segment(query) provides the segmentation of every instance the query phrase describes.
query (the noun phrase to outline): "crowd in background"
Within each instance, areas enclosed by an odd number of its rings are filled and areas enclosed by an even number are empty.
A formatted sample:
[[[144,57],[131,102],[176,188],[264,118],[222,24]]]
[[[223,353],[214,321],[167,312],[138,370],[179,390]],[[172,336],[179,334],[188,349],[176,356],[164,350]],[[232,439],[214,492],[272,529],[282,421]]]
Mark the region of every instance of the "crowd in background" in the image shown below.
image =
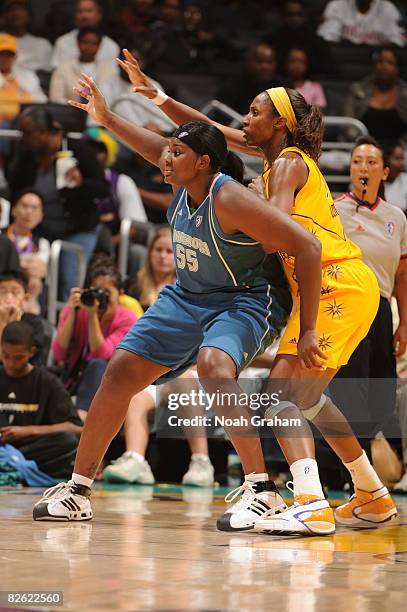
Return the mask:
[[[165,218],[172,194],[159,171],[117,141],[82,113],[67,105],[67,98],[79,99],[73,88],[84,71],[95,79],[114,111],[141,126],[169,135],[175,125],[144,97],[134,94],[125,72],[120,70],[116,60],[127,47],[158,86],[188,104],[202,106],[214,97],[244,116],[257,93],[279,84],[298,89],[310,104],[318,105],[326,115],[342,115],[360,120],[377,142],[369,142],[383,167],[374,197],[397,207],[395,227],[387,231],[400,242],[383,296],[387,306],[401,281],[399,262],[407,252],[407,170],[404,152],[407,138],[407,12],[404,3],[385,0],[250,0],[195,0],[75,0],[5,0],[0,3],[0,131],[0,178],[0,389],[0,443],[20,449],[23,461],[35,461],[36,474],[21,465],[12,470],[0,455],[0,483],[35,482],[35,478],[63,478],[69,476],[83,421],[115,346],[156,298],[163,285],[174,281],[174,262]],[[118,482],[154,483],[155,478],[146,457],[150,429],[149,414],[169,392],[162,393],[158,402],[154,387],[133,398],[121,437],[121,447],[100,476]],[[47,321],[48,268],[52,243],[58,238],[82,248],[87,265],[86,292],[78,285],[78,267],[76,254],[64,250],[59,261],[59,298],[64,304],[56,329]],[[205,434],[188,440],[192,459],[183,479],[184,484],[212,485],[215,477]],[[127,269],[123,279],[118,269],[121,220],[130,219]],[[400,420],[390,400],[387,415],[405,428],[407,411],[405,387],[399,385]],[[407,378],[407,367],[401,350],[397,350],[399,379]],[[393,316],[401,315],[395,338],[407,324],[400,299]],[[357,136],[350,125],[338,137],[351,143]],[[349,185],[350,199],[358,199],[354,183]],[[407,491],[407,477],[400,473],[401,490]],[[364,376],[387,377],[379,370]],[[13,139],[13,128],[21,131],[20,140]],[[389,376],[397,379],[395,360]]]

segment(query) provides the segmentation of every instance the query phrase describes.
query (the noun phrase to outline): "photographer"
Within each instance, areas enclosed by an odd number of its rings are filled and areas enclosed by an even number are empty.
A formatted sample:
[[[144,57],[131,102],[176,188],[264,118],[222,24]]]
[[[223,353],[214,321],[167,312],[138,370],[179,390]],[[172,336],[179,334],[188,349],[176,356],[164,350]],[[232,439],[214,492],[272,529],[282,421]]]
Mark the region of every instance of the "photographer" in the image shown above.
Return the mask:
[[[120,274],[115,266],[105,264],[92,268],[89,277],[89,288],[82,290],[76,287],[71,289],[69,300],[61,313],[56,337],[52,349],[56,361],[65,363],[64,381],[66,387],[72,395],[77,395],[76,406],[81,417],[85,421],[87,411],[101,381],[105,368],[117,345],[138,318],[134,313],[119,305],[119,297],[122,291]]]

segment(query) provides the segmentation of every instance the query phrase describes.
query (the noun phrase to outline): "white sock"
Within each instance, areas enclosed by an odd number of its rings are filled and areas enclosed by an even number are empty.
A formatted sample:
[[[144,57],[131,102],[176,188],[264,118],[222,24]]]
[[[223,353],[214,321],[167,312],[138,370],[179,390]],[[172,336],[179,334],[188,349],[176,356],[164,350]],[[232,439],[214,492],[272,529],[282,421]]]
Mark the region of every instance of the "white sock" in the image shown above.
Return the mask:
[[[92,484],[93,484],[94,480],[81,475],[80,474],[72,473],[72,479],[76,484],[86,486],[86,487],[91,488]]]
[[[192,453],[191,456],[191,460],[197,459],[199,460],[206,461],[210,464],[210,460],[208,455],[200,453]]]
[[[317,463],[315,459],[309,458],[296,460],[290,467],[293,478],[294,486],[294,497],[301,495],[314,495],[320,498],[325,498],[320,481]]]
[[[364,450],[362,455],[353,461],[348,463],[343,463],[350,473],[353,483],[357,488],[367,492],[371,492],[383,487],[383,483],[382,483],[370,462]]]
[[[130,456],[135,459],[142,463],[144,463],[145,459],[144,455],[141,454],[135,451],[126,451],[125,455],[128,456]]]
[[[252,473],[248,475],[245,474],[245,480],[247,480],[254,483],[259,482],[268,481],[269,477],[267,473]]]

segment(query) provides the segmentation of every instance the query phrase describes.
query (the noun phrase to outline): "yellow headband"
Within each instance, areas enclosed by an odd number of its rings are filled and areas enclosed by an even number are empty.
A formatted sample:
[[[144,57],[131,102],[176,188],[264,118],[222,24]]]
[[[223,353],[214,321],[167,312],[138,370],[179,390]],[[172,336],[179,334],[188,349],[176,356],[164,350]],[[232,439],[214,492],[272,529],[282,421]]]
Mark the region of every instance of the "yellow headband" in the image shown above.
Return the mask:
[[[286,124],[290,132],[293,132],[297,127],[297,122],[293,108],[289,97],[284,87],[276,87],[265,90],[267,93],[275,107],[280,116],[286,118]]]

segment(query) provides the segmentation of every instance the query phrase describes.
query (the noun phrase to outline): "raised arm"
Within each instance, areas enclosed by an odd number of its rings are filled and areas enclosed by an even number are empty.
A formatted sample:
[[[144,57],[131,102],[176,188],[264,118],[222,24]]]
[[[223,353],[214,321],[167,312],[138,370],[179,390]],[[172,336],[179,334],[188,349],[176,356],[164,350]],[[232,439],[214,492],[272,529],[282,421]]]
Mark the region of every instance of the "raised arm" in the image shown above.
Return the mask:
[[[148,161],[156,166],[160,166],[160,161],[164,151],[168,144],[168,140],[154,132],[131,123],[115,114],[110,110],[103,95],[92,78],[82,72],[82,79],[78,80],[79,87],[73,90],[82,97],[88,101],[85,103],[69,100],[70,105],[83,110],[89,114],[96,122],[105,127],[115,134],[118,138],[127,144]]]
[[[299,287],[301,300],[300,319],[300,341],[298,345],[298,354],[300,358],[307,367],[314,366],[319,367],[321,363],[318,358],[325,359],[324,355],[319,349],[315,330],[320,298],[321,284],[321,244],[315,237],[304,229],[288,215],[277,208],[269,205],[266,201],[244,187],[236,183],[228,182],[220,190],[216,200],[216,214],[223,231],[230,233],[241,231],[261,243],[266,252],[283,251],[295,257],[295,269]]]
[[[201,121],[209,123],[215,126],[223,132],[227,140],[228,146],[232,149],[254,156],[261,156],[260,152],[255,149],[248,147],[243,137],[243,132],[238,129],[232,128],[211,120],[201,112],[173,99],[169,97],[159,106],[165,114],[178,125],[191,121]],[[123,52],[125,60],[117,60],[120,67],[125,70],[133,86],[133,91],[153,100],[159,93],[156,87],[148,77],[141,70],[136,59],[126,48]]]

